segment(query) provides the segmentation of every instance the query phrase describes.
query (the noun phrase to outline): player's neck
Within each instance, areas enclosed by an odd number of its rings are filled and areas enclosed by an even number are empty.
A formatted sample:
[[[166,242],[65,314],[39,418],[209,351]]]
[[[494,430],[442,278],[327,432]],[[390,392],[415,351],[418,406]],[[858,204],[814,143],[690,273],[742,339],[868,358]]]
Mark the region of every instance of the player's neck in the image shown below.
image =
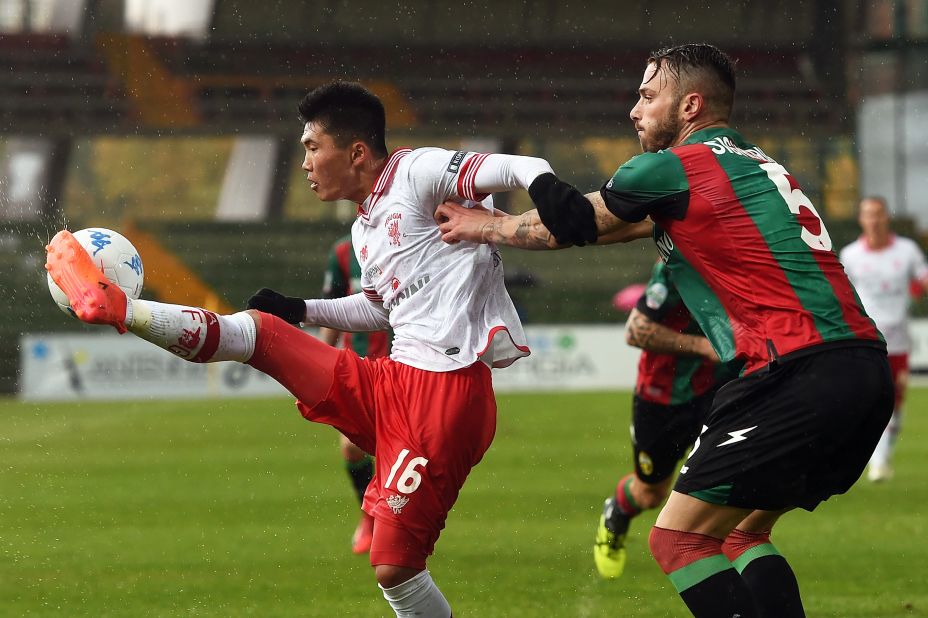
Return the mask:
[[[361,169],[359,176],[358,190],[356,194],[350,197],[352,200],[359,204],[363,203],[371,193],[375,185],[381,174],[386,167],[389,156],[383,158],[371,161]]]
[[[891,243],[892,233],[885,233],[865,234],[864,238],[870,250],[880,250],[890,245]]]

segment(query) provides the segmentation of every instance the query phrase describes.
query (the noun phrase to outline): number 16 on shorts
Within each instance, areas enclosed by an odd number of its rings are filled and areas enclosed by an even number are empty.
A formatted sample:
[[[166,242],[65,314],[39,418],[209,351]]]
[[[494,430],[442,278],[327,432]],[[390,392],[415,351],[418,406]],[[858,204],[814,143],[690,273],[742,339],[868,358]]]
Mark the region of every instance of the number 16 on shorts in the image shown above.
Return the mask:
[[[384,485],[384,489],[390,489],[396,479],[395,488],[397,492],[404,494],[410,494],[416,491],[422,480],[421,474],[417,468],[425,468],[430,460],[423,457],[417,457],[411,458],[407,463],[406,459],[410,453],[409,449],[402,449],[391,468],[389,475]],[[397,473],[402,468],[404,469],[397,479]]]

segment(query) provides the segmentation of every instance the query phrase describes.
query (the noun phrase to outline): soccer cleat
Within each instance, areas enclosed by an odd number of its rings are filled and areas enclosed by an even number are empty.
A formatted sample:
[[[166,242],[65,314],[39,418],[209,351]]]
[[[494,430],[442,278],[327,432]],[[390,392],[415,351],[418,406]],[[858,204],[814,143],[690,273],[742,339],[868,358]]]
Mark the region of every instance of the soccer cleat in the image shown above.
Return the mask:
[[[363,554],[369,552],[372,544],[374,520],[369,514],[363,512],[362,517],[357,526],[352,537],[352,552],[356,554]]]
[[[627,554],[625,546],[625,540],[630,522],[630,518],[621,513],[614,496],[606,499],[595,538],[594,550],[594,559],[598,572],[603,578],[612,579],[620,577],[624,570]]]
[[[893,478],[894,472],[892,468],[889,464],[879,464],[875,465],[869,465],[867,474],[868,480],[875,483],[890,480]]]
[[[126,333],[125,321],[127,308],[126,295],[118,286],[110,282],[100,269],[95,265],[87,252],[68,230],[59,231],[46,247],[47,255],[45,267],[55,282],[67,296],[72,310],[81,321],[94,324],[107,324],[113,326],[121,333]]]

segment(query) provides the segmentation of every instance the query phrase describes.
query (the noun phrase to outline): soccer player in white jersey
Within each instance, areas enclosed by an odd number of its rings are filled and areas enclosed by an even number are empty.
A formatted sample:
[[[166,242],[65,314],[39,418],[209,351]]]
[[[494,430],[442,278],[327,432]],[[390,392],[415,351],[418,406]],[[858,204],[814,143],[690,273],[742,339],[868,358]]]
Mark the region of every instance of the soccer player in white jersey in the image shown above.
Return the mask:
[[[506,366],[529,353],[519,319],[505,287],[500,255],[495,247],[468,242],[445,244],[432,215],[445,199],[477,202],[494,192],[527,188],[538,175],[552,172],[548,162],[535,158],[426,148],[386,151],[384,109],[379,99],[359,84],[336,82],[311,91],[300,104],[305,152],[303,166],[311,189],[324,201],[351,199],[360,205],[351,238],[362,270],[362,293],[336,299],[302,299],[263,289],[249,300],[249,310],[224,317],[198,308],[127,299],[117,286],[110,285],[67,230],[58,233],[48,247],[46,269],[66,293],[77,316],[85,322],[110,325],[136,335],[193,362],[232,360],[248,363],[278,380],[297,398],[299,411],[309,420],[332,425],[376,459],[375,475],[366,492],[362,508],[376,519],[370,557],[378,583],[397,616],[448,617],[452,610],[426,569],[426,562],[470,469],[479,462],[494,436],[497,412],[489,368]],[[371,360],[326,345],[291,325],[300,322],[348,331],[394,330],[391,357]]]
[[[859,221],[863,234],[840,252],[840,259],[857,291],[865,309],[885,338],[895,387],[895,406],[893,414],[868,464],[868,479],[875,482],[887,480],[893,475],[891,463],[893,448],[901,427],[902,408],[908,377],[908,357],[911,347],[908,318],[913,283],[922,290],[928,287],[928,268],[924,254],[913,240],[892,233],[886,201],[880,197],[868,197],[859,202]]]

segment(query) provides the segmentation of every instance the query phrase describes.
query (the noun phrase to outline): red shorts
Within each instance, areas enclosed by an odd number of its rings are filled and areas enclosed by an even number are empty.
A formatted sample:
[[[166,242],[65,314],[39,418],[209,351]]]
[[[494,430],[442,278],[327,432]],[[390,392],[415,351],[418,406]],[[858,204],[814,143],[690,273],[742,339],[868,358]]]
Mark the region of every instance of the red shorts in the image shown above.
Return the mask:
[[[479,462],[493,440],[496,424],[496,408],[490,370],[482,361],[452,372],[434,372],[417,369],[385,358],[370,360],[358,357],[353,351],[335,349],[277,318],[262,313],[254,354],[249,364],[276,379],[298,398],[297,405],[305,419],[334,426],[362,449],[375,456],[375,475],[368,487],[362,508],[374,517],[376,522],[370,555],[371,565],[386,564],[423,569],[470,469]]]
[[[890,354],[888,358],[891,370],[895,392],[895,403],[894,407],[897,411],[901,406],[904,400],[905,390],[904,386],[900,385],[900,377],[904,374],[908,374],[909,368],[909,357],[907,352],[900,354]]]

